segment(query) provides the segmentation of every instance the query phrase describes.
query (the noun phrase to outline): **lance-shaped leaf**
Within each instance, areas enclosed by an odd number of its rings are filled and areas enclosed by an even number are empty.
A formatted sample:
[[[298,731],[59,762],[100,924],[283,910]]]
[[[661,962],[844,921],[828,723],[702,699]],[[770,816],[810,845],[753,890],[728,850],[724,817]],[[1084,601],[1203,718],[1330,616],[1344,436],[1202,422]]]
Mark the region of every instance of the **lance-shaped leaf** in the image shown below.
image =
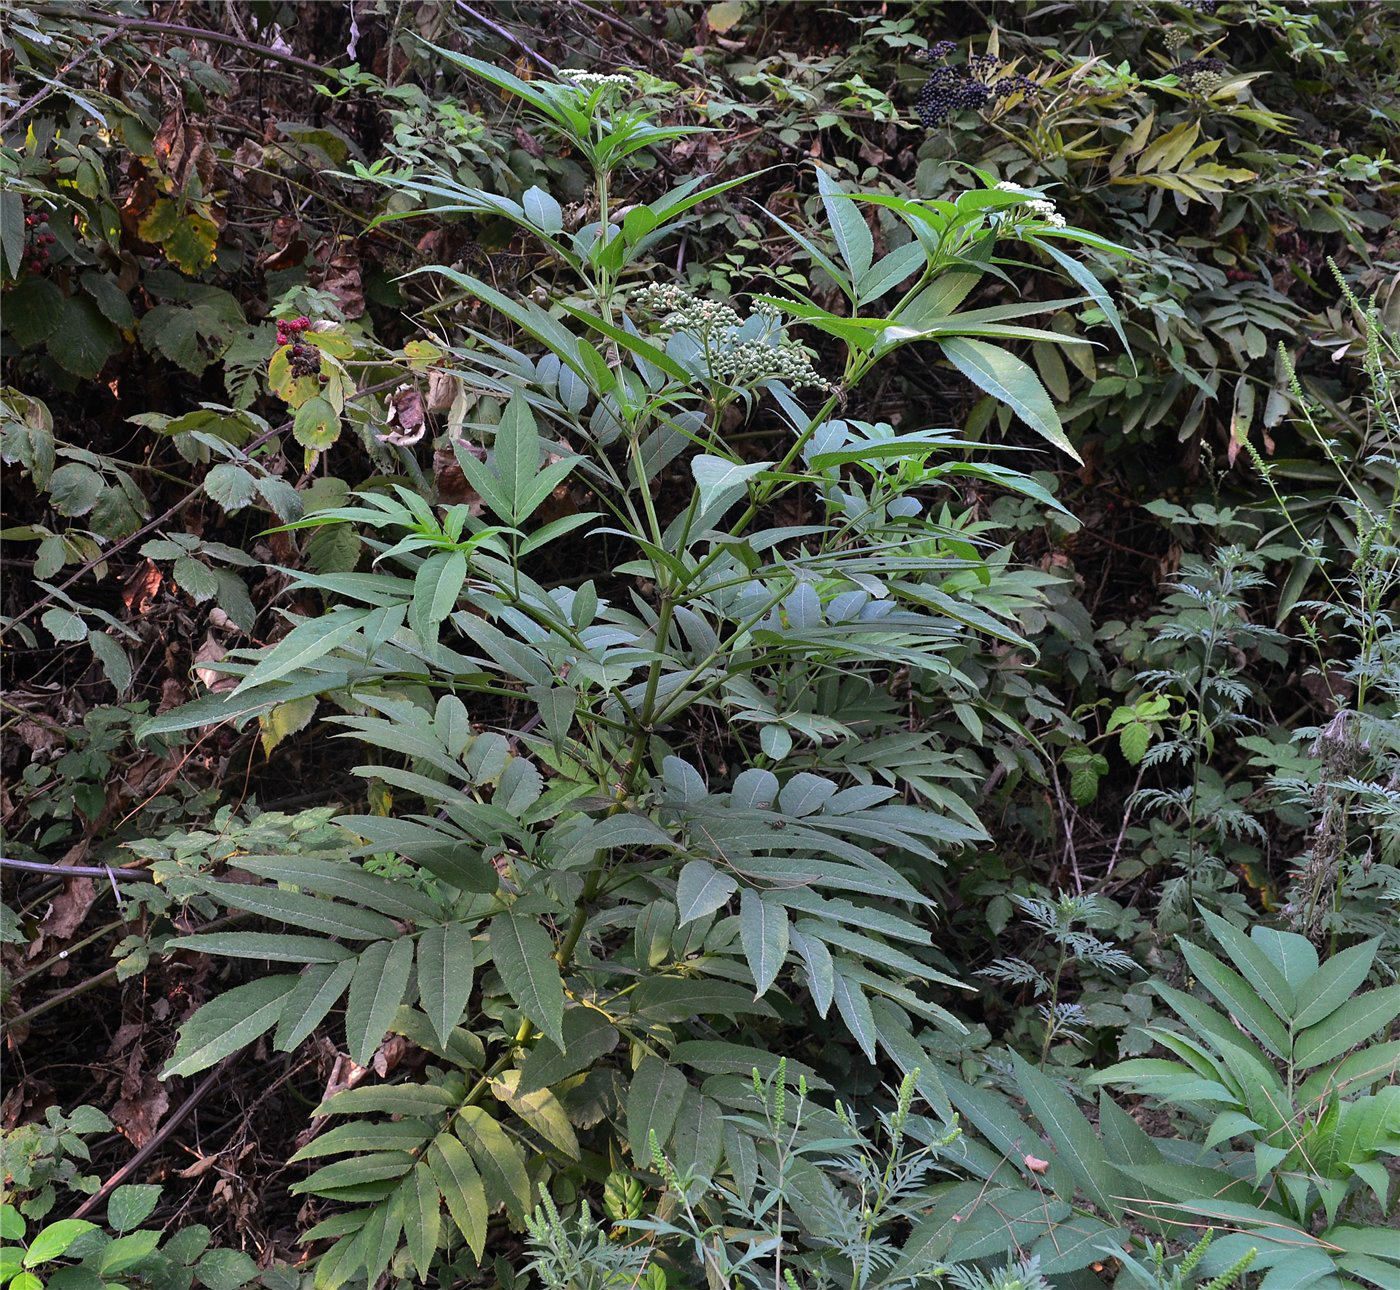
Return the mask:
[[[260,979],[227,991],[203,1006],[181,1028],[180,1037],[171,1060],[163,1073],[163,1078],[198,1073],[236,1052],[273,1027],[281,1017],[289,995],[298,982],[296,974],[283,974]]]
[[[691,471],[699,489],[701,512],[707,511],[715,501],[733,490],[739,489],[751,479],[761,474],[771,466],[772,462],[746,463],[737,463],[721,457],[703,454],[691,460]],[[730,501],[737,500],[738,492]]]
[[[701,859],[688,862],[681,871],[676,894],[679,922],[683,924],[713,913],[726,904],[737,888],[737,881],[732,877],[719,871],[709,861]]]
[[[392,942],[378,942],[369,946],[362,954],[350,983],[346,1011],[346,1034],[349,1053],[358,1065],[368,1067],[380,1042],[388,1031],[407,988],[413,961],[413,941],[407,937],[401,937]]]
[[[426,929],[419,937],[417,956],[417,975],[420,1006],[426,1014],[440,1043],[445,1047],[454,1028],[462,1018],[472,989],[474,961],[471,929],[466,923],[454,923],[446,926]]]
[[[1032,368],[1007,351],[979,340],[962,337],[941,340],[940,345],[950,362],[976,385],[1010,407],[1019,418],[1043,437],[1077,461],[1081,460],[1066,436],[1052,401]]]
[[[742,947],[755,981],[755,998],[761,997],[772,985],[786,957],[789,943],[789,920],[786,910],[775,901],[762,898],[755,890],[745,888],[741,897],[740,927]]]
[[[562,1050],[565,1046],[562,1025],[564,1005],[564,991],[558,963],[554,959],[554,945],[551,937],[534,918],[507,912],[492,918],[489,936],[494,963],[507,990],[525,1016]]]

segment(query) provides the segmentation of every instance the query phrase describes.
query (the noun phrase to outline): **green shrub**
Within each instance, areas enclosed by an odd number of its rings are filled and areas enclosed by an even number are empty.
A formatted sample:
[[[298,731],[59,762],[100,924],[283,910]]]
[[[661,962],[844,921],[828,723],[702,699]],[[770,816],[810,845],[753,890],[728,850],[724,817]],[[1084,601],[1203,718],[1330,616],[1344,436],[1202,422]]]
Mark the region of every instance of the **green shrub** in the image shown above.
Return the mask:
[[[1055,505],[1038,485],[946,431],[898,432],[834,417],[880,360],[914,342],[933,341],[970,380],[1004,398],[1035,431],[1067,448],[1052,402],[1028,367],[995,341],[1062,339],[1020,321],[1065,301],[958,310],[1008,241],[1046,254],[1099,296],[1102,290],[1058,245],[1103,240],[1068,228],[1029,193],[988,187],[942,203],[851,193],[818,171],[827,231],[785,230],[850,302],[844,316],[797,297],[760,297],[750,312],[636,275],[694,208],[733,185],[690,182],[613,220],[618,167],[635,152],[685,133],[629,106],[626,76],[525,83],[476,60],[444,55],[513,95],[593,171],[596,219],[568,232],[558,201],[537,187],[514,202],[442,176],[384,181],[440,200],[439,211],[491,212],[533,235],[577,281],[547,309],[454,268],[425,269],[489,309],[537,350],[530,358],[484,326],[436,342],[444,366],[482,395],[469,435],[454,446],[462,475],[481,501],[437,510],[407,487],[369,489],[285,527],[293,533],[356,524],[374,553],[375,573],[290,574],[295,586],[327,596],[329,610],[231,667],[238,688],[146,723],[148,735],[328,697],[343,710],[330,720],[374,758],[356,771],[396,795],[393,814],[344,816],[345,843],[322,854],[239,856],[231,864],[260,882],[204,882],[216,902],[284,924],[288,931],[197,934],[171,946],[303,966],[229,990],[187,1022],[168,1073],[189,1075],[271,1031],[276,1049],[296,1048],[344,996],[347,1051],[364,1067],[390,1029],[406,1035],[438,1062],[422,1081],[338,1093],[320,1111],[344,1119],[294,1158],[338,1157],[293,1189],[350,1205],[308,1234],[335,1242],[318,1266],[323,1286],[409,1264],[426,1277],[451,1222],[479,1258],[496,1208],[524,1220],[537,1182],[594,1177],[600,1150],[646,1174],[652,1136],[679,1169],[753,1188],[754,1147],[730,1113],[752,1095],[743,1079],[781,1021],[840,1026],[870,1063],[881,1049],[907,1072],[928,1068],[921,1028],[963,1029],[927,987],[957,987],[929,954],[927,876],[943,851],[983,835],[955,795],[903,803],[907,742],[884,764],[864,747],[900,728],[883,683],[892,664],[910,668],[930,695],[943,683],[975,690],[949,658],[971,633],[1025,648],[996,597],[1000,571],[953,518],[926,518],[917,493],[971,478]],[[720,428],[771,396],[791,435],[780,460],[748,461],[727,445]],[[578,542],[608,554],[621,593],[605,600],[593,581],[542,584],[535,573]],[[886,206],[908,225],[909,239],[877,262],[861,202]],[[822,524],[764,528],[772,507],[801,488],[822,498]],[[835,338],[845,361],[820,376],[785,318]],[[565,484],[589,497],[573,514],[541,523],[540,506]],[[354,857],[390,853],[413,862],[406,879],[377,877]],[[489,703],[514,714],[504,733],[481,727]],[[603,1119],[613,1131],[585,1150],[577,1133]],[[731,724],[722,744],[703,735],[716,717]],[[947,1108],[934,1078],[923,1078],[924,1097]]]

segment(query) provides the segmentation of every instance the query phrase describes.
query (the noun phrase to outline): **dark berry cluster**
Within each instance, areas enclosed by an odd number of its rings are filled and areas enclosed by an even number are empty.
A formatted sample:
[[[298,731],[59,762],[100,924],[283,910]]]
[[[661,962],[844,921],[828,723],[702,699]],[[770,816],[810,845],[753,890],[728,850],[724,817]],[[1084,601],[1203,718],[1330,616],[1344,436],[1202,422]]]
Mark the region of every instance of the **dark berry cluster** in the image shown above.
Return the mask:
[[[1185,7],[1199,12],[1205,15],[1214,15],[1223,0],[1184,0]]]
[[[292,344],[289,353],[289,362],[292,375],[297,377],[316,376],[320,374],[321,364],[321,352],[313,346],[300,342]]]
[[[1182,78],[1203,72],[1221,74],[1226,71],[1226,64],[1218,57],[1209,56],[1190,60],[1177,64],[1172,70]]]
[[[35,213],[26,214],[24,218],[26,230],[26,245],[25,252],[28,257],[27,266],[31,273],[39,273],[47,266],[49,255],[49,247],[58,240],[46,227],[49,217],[47,212],[42,210]]]
[[[1217,57],[1208,56],[1194,59],[1177,64],[1172,70],[1178,77],[1183,88],[1200,93],[1208,93],[1219,87],[1227,72],[1227,65]]]
[[[291,345],[288,357],[292,374],[298,377],[320,375],[321,355],[318,349],[301,341],[300,336],[311,328],[311,320],[304,315],[288,320],[278,319],[277,324],[277,342],[279,347]]]
[[[980,110],[1018,92],[1029,97],[1037,91],[1037,85],[1028,76],[1001,74],[1005,63],[997,56],[984,53],[971,55],[963,68],[953,67],[944,62],[934,68],[916,99],[915,110],[924,127],[932,129],[943,123],[952,112],[960,110]],[[939,41],[928,51],[931,59],[946,59],[956,48],[953,41]]]

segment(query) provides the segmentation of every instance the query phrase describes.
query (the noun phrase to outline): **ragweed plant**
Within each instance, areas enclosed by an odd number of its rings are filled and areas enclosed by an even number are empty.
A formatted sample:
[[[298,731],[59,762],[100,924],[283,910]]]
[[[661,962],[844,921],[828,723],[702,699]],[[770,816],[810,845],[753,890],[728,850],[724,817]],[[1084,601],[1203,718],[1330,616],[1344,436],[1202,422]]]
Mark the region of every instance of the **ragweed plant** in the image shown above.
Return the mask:
[[[664,1248],[683,1253],[689,1266],[704,1273],[710,1285],[862,1290],[866,1287],[900,1288],[923,1282],[940,1271],[899,1240],[908,1225],[916,1221],[929,1186],[962,1133],[956,1122],[933,1131],[920,1120],[921,1141],[910,1134],[919,1071],[910,1072],[893,1093],[893,1106],[877,1112],[868,1128],[839,1100],[831,1111],[809,1104],[804,1080],[799,1080],[796,1099],[787,1092],[785,1062],[769,1080],[752,1071],[753,1110],[734,1119],[752,1132],[758,1148],[762,1184],[748,1196],[712,1179],[680,1174],[657,1146],[653,1148],[654,1167],[667,1189],[657,1218],[628,1223]]]
[[[1397,945],[1394,927],[1400,884],[1400,725],[1394,716],[1400,696],[1400,655],[1394,637],[1394,605],[1400,586],[1400,460],[1400,342],[1383,320],[1374,300],[1363,305],[1333,264],[1334,274],[1358,327],[1366,393],[1368,454],[1358,463],[1345,462],[1327,431],[1327,411],[1303,390],[1286,352],[1281,351],[1304,430],[1327,457],[1346,490],[1335,501],[1337,520],[1355,535],[1349,563],[1342,563],[1299,531],[1270,464],[1249,444],[1250,457],[1269,489],[1275,507],[1327,589],[1327,598],[1299,600],[1295,612],[1326,698],[1325,720],[1294,732],[1309,761],[1308,774],[1277,774],[1272,785],[1283,804],[1304,812],[1311,828],[1307,848],[1297,862],[1287,908],[1297,930],[1333,941],[1346,932],[1383,935],[1392,954]],[[1391,479],[1389,493],[1372,486],[1376,477]]]
[[[570,1223],[562,1219],[547,1189],[540,1187],[540,1203],[524,1220],[532,1254],[527,1268],[547,1290],[665,1290],[666,1277],[659,1265],[649,1260],[650,1249],[612,1240],[595,1218],[585,1200]]]
[[[1257,1256],[1257,1250],[1247,1250],[1230,1268],[1203,1283],[1195,1275],[1215,1237],[1215,1229],[1208,1229],[1194,1245],[1177,1258],[1170,1257],[1166,1244],[1151,1241],[1143,1257],[1138,1258],[1130,1254],[1118,1254],[1132,1279],[1129,1283],[1135,1290],[1232,1290],[1242,1283],[1246,1272]]]
[[[1187,558],[1165,601],[1169,613],[1153,621],[1158,654],[1167,665],[1142,671],[1136,680],[1145,691],[1177,699],[1180,713],[1175,731],[1147,750],[1142,763],[1148,766],[1177,762],[1189,775],[1189,782],[1169,788],[1142,787],[1129,799],[1131,807],[1157,811],[1172,822],[1174,837],[1164,848],[1181,876],[1164,885],[1160,906],[1163,923],[1170,926],[1193,925],[1198,890],[1224,890],[1233,882],[1219,857],[1231,841],[1244,838],[1264,839],[1264,828],[1254,814],[1233,795],[1212,764],[1219,740],[1254,730],[1259,722],[1246,711],[1253,691],[1242,666],[1245,649],[1279,653],[1280,633],[1250,620],[1249,595],[1267,584],[1262,557],[1237,546],[1226,546],[1207,558]]]
[[[1041,1061],[1047,1060],[1052,1045],[1059,1039],[1081,1040],[1080,1028],[1087,1018],[1079,1004],[1060,1000],[1061,984],[1066,967],[1072,963],[1113,973],[1129,971],[1135,966],[1132,956],[1101,939],[1082,926],[1098,912],[1098,899],[1091,895],[1077,895],[1061,892],[1054,902],[1013,894],[1010,898],[1053,947],[1054,965],[1048,974],[1022,958],[1003,956],[977,973],[1001,984],[1029,987],[1035,999],[1043,1025]]]

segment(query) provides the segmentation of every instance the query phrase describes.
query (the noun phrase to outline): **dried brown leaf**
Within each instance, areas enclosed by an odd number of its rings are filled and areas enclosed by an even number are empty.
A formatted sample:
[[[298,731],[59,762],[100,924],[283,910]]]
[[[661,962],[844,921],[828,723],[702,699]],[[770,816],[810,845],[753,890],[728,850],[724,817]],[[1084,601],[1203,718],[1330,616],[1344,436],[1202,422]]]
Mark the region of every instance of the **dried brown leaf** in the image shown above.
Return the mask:
[[[354,240],[347,236],[321,238],[314,248],[314,258],[317,266],[312,273],[314,284],[333,295],[346,319],[354,319],[363,315],[365,308],[360,258]]]

